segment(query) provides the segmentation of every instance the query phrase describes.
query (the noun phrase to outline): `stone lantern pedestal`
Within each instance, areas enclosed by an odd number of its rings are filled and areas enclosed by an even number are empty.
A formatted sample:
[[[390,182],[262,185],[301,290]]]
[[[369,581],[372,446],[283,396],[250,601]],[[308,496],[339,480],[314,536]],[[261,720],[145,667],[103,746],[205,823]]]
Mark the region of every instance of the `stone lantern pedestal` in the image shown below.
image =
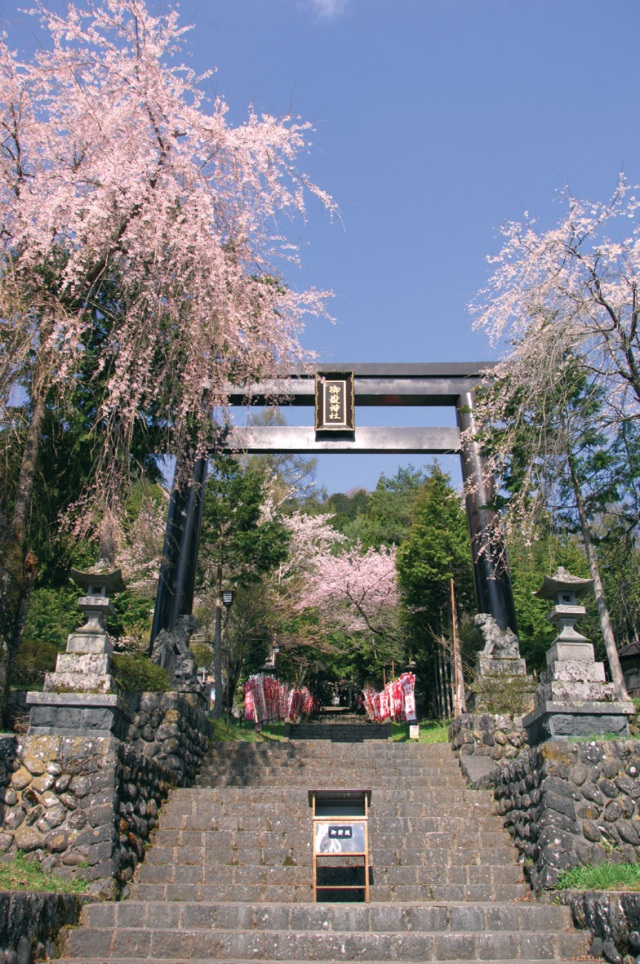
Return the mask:
[[[535,596],[553,600],[554,605],[547,618],[556,625],[558,633],[547,654],[547,669],[541,673],[540,682],[535,695],[535,709],[522,719],[532,745],[551,739],[567,739],[571,737],[610,734],[624,738],[628,736],[628,718],[636,711],[632,703],[620,701],[616,698],[614,684],[606,682],[604,664],[595,660],[593,645],[575,629],[575,622],[587,612],[578,602],[578,598],[593,587],[593,581],[574,577],[561,566],[553,576],[547,576]]]
[[[27,693],[27,705],[31,707],[29,733],[106,736],[113,735],[122,738],[126,733],[130,715],[111,671],[112,646],[106,628],[107,617],[114,612],[108,596],[125,588],[120,571],[99,563],[93,569],[85,571],[71,570],[71,577],[76,584],[85,591],[78,604],[87,622],[68,636],[65,654],[58,654],[55,672],[46,674],[42,693],[32,692]]]

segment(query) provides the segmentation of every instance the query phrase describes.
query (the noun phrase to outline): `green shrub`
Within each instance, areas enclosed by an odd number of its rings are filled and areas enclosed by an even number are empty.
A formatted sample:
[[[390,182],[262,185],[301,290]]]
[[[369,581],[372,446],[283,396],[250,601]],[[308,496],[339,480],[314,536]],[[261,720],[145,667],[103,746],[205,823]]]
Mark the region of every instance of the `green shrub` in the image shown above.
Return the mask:
[[[30,639],[24,639],[12,667],[10,684],[13,688],[21,690],[38,690],[42,689],[45,673],[54,671],[59,650],[54,643]]]
[[[533,707],[533,702],[535,687],[530,678],[519,676],[510,676],[506,675],[491,677],[479,677],[470,687],[471,691],[475,696],[475,711],[493,714],[509,714],[520,715],[530,711]]]
[[[84,618],[78,607],[78,597],[80,593],[79,588],[70,584],[54,588],[36,587],[30,594],[24,634],[25,639],[55,645],[60,651],[64,650],[68,634],[73,632],[84,622]]]
[[[114,674],[119,684],[125,691],[142,692],[167,692],[170,688],[170,681],[167,671],[154,662],[146,655],[142,653],[133,653],[129,654],[117,654],[113,655]]]
[[[214,654],[212,645],[204,642],[190,642],[189,647],[197,667],[203,667],[207,668],[211,666]]]
[[[117,595],[112,601],[114,616],[109,620],[108,629],[115,637],[132,636],[148,640],[151,629],[154,605],[155,599],[139,594],[133,590],[127,590]]]

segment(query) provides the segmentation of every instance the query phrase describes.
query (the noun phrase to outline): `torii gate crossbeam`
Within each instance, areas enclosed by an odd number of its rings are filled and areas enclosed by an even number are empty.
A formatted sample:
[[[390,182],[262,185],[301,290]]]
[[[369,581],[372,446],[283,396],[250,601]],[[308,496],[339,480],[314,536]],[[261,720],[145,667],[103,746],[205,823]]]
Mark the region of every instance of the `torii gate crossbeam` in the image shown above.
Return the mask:
[[[462,434],[473,427],[473,392],[493,363],[422,364],[366,363],[321,365],[293,370],[277,379],[240,388],[229,386],[229,398],[231,406],[248,405],[315,406],[317,372],[353,372],[355,409],[364,406],[393,407],[456,407],[457,427],[357,427],[354,432],[316,433],[313,426],[258,426],[234,427],[226,437],[223,446],[226,451],[248,453],[279,452],[317,454],[357,452],[363,454],[460,454],[463,479],[467,486],[466,507],[470,536],[478,610],[492,614],[501,628],[516,628],[512,589],[503,554],[494,562],[495,547],[491,545],[493,514],[488,507],[491,493],[487,490],[479,446]],[[175,490],[172,497],[152,637],[163,628],[171,629],[179,615],[191,613],[201,513],[200,499]],[[197,489],[200,494],[205,472],[201,463],[196,467]]]

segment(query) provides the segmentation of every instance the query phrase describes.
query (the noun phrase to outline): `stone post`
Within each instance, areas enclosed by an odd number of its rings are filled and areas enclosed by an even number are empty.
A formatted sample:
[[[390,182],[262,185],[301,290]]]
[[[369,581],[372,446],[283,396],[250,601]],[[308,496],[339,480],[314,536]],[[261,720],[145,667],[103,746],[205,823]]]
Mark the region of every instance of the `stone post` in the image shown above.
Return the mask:
[[[79,607],[85,615],[86,623],[68,636],[66,653],[58,655],[55,672],[46,674],[43,692],[28,692],[27,705],[31,707],[29,734],[50,734],[125,737],[130,715],[111,673],[112,646],[106,628],[106,618],[114,613],[108,595],[125,589],[120,570],[111,570],[107,564],[98,563],[93,569],[85,571],[71,569],[71,578],[87,593],[79,599]]]

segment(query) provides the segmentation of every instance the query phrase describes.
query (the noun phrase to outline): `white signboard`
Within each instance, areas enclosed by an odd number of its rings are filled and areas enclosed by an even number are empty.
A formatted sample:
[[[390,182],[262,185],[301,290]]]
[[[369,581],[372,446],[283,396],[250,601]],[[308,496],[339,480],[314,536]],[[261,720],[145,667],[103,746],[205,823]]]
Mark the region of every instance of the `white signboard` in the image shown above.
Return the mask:
[[[365,828],[363,822],[351,822],[347,821],[336,822],[315,821],[315,852],[319,854],[332,854],[361,853],[365,852]]]

